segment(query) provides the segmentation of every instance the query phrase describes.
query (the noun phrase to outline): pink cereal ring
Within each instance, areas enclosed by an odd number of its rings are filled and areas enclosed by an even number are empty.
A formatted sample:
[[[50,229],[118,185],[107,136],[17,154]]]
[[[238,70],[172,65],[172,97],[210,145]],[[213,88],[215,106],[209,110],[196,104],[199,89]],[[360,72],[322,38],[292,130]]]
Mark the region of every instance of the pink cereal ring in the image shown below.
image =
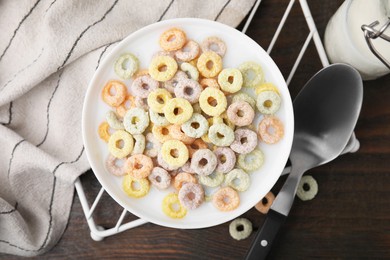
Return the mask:
[[[214,36],[206,38],[202,43],[201,46],[203,52],[212,51],[216,52],[219,56],[223,57],[225,54],[227,49],[225,43],[219,38]]]
[[[155,80],[148,75],[144,75],[139,77],[134,80],[131,86],[131,89],[134,95],[141,98],[147,98],[150,92],[151,92],[159,87],[159,82]]]
[[[149,176],[148,177],[149,180],[152,184],[153,185],[159,189],[165,189],[169,187],[171,183],[171,175],[164,169],[160,167],[154,167]]]
[[[180,70],[178,70],[172,79],[169,80],[164,82],[164,86],[170,93],[174,93],[175,89],[176,86],[181,79],[188,79],[188,75],[184,72]]]
[[[127,175],[122,166],[119,166],[119,163],[124,161],[124,159],[119,159],[110,154],[107,158],[106,161],[106,167],[109,172],[114,175],[118,176],[122,176]]]
[[[258,133],[261,140],[268,144],[272,144],[276,143],[283,137],[284,133],[284,128],[283,124],[277,117],[273,116],[268,116],[263,118],[258,127]]]
[[[256,147],[258,143],[257,134],[253,131],[248,129],[242,128],[235,130],[234,136],[235,134],[235,139],[231,145],[230,146],[231,149],[235,152],[241,154],[246,154],[252,152]]]
[[[199,97],[203,89],[197,81],[190,79],[182,78],[180,79],[179,79],[174,89],[174,94],[175,92],[176,97],[183,98],[187,100],[192,104],[196,103],[199,101]]]
[[[179,200],[184,207],[191,210],[191,209],[195,209],[197,208],[203,203],[204,199],[204,191],[201,185],[200,184],[190,183],[184,183],[179,191],[178,196]]]
[[[125,171],[132,177],[136,179],[140,179],[148,177],[148,176],[151,172],[153,168],[153,162],[150,157],[147,156],[142,154],[137,154],[130,156],[125,162],[124,167]]]
[[[217,158],[217,164],[216,171],[222,173],[227,173],[231,171],[234,167],[236,162],[236,156],[232,149],[231,149],[227,147],[219,147],[213,151]]]
[[[198,57],[200,53],[200,47],[198,43],[192,40],[188,40],[186,44],[184,45],[182,49],[176,51],[175,55],[178,60],[186,62],[190,61]]]
[[[246,126],[251,124],[254,118],[255,114],[254,110],[253,109],[247,102],[243,101],[236,101],[229,106],[227,110],[227,116],[229,120],[237,126]]]
[[[211,150],[207,149],[198,149],[193,155],[191,159],[191,163],[190,167],[199,175],[206,176],[211,174],[215,169],[217,165],[217,158],[216,156]]]

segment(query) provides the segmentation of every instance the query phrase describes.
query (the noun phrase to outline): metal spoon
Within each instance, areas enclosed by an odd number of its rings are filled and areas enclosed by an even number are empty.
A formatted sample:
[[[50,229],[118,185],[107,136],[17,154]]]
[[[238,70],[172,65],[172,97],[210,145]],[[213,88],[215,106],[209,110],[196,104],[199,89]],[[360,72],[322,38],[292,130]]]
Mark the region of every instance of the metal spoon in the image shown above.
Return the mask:
[[[297,188],[303,173],[312,168],[331,161],[341,154],[352,134],[360,112],[363,95],[363,84],[359,73],[353,68],[344,64],[334,64],[323,69],[311,78],[300,92],[293,102],[295,121],[295,130],[290,159],[292,167],[291,172],[281,190],[272,204],[262,228],[257,234],[255,239],[251,246],[246,259],[263,259],[267,256],[278,231],[288,215],[294,200]]]

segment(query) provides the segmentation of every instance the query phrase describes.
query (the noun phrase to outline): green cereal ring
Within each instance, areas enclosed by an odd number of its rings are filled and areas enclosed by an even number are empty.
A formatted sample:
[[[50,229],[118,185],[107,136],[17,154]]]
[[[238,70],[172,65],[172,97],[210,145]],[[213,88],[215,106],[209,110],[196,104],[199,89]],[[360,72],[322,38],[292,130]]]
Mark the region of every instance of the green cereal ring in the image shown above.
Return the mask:
[[[221,71],[218,76],[218,83],[223,91],[230,93],[235,93],[239,91],[242,87],[243,83],[243,77],[240,71],[240,70],[233,68],[226,68]]]
[[[134,134],[133,137],[135,141],[133,150],[130,155],[141,154],[144,152],[146,144],[146,140],[144,135],[140,134]]]
[[[223,183],[225,177],[223,173],[214,171],[212,174],[206,176],[202,175],[198,175],[199,182],[204,185],[210,187],[216,187]]]
[[[143,110],[143,109],[137,107],[131,109],[126,112],[124,119],[124,126],[126,130],[127,131],[132,134],[142,134],[148,126],[149,124],[149,118],[148,113]]]
[[[123,122],[120,120],[118,118],[115,112],[111,110],[107,112],[106,116],[106,120],[109,126],[114,129],[117,130],[123,130],[124,128]]]
[[[240,70],[243,76],[243,86],[252,88],[256,86],[264,81],[264,76],[262,68],[258,63],[250,61],[241,64],[238,69]]]
[[[308,175],[304,176],[303,176],[299,184],[297,191],[297,196],[303,201],[305,201],[310,200],[314,198],[318,192],[318,185],[316,181],[312,176]]]
[[[232,103],[234,103],[238,101],[243,101],[247,102],[254,110],[256,107],[256,100],[246,93],[242,92],[241,92],[239,93],[238,93],[233,96]]]
[[[186,100],[182,98],[173,98],[169,100],[168,101],[164,107],[164,113],[166,118],[170,123],[179,125],[184,123],[185,122],[190,119],[193,113],[193,109],[189,101]]]
[[[230,127],[222,123],[220,124],[213,124],[209,129],[208,136],[209,138],[212,143],[218,146],[230,146],[234,140],[235,139],[234,132]]]
[[[245,191],[249,188],[250,184],[250,178],[249,176],[244,170],[240,169],[234,169],[225,175],[225,184],[229,186],[238,191]]]
[[[154,125],[159,126],[166,126],[170,124],[163,113],[157,113],[155,112],[150,110],[149,112],[150,116],[150,120]]]
[[[127,132],[123,130],[118,130],[112,134],[109,139],[108,144],[108,148],[110,153],[115,157],[120,159],[125,157],[129,155],[133,149],[134,145],[134,141],[132,135]],[[121,148],[120,145],[121,142],[123,142],[123,146]]]
[[[198,138],[202,136],[208,132],[209,126],[207,119],[202,115],[197,113],[194,113],[190,119],[184,123],[181,127],[182,131],[189,137]]]
[[[230,223],[229,228],[229,232],[233,239],[234,238],[236,240],[240,240],[248,238],[251,234],[253,229],[252,224],[248,219],[244,218],[237,218]]]
[[[241,168],[247,172],[249,172],[254,171],[258,169],[263,165],[264,161],[264,155],[262,151],[258,149],[256,149],[251,152],[247,154],[240,154],[238,157],[238,164]]]
[[[151,92],[150,92],[147,98],[147,103],[150,108],[151,111],[158,113],[163,113],[163,109],[166,104],[172,97],[171,93],[167,90],[162,88],[159,88],[155,90]]]
[[[197,81],[198,81],[199,77],[199,72],[196,67],[187,62],[183,62],[180,66],[180,69],[188,75],[190,76],[190,79]]]
[[[276,113],[279,109],[281,104],[281,98],[277,92],[273,91],[263,91],[257,96],[257,100],[256,105],[260,113],[268,115]]]
[[[118,58],[115,63],[114,68],[116,74],[123,79],[130,79],[137,70],[138,70],[139,66],[139,62],[137,57],[130,53],[125,53]]]

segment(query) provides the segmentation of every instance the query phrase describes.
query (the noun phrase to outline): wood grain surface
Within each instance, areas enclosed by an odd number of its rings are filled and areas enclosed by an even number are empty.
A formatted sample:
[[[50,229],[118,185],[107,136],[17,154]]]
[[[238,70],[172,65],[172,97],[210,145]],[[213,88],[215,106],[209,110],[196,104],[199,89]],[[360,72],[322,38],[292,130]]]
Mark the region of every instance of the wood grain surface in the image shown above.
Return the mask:
[[[329,163],[311,170],[307,172],[317,180],[320,191],[313,200],[305,202],[296,199],[289,217],[282,228],[268,259],[371,259],[390,258],[390,74],[377,80],[364,82],[364,98],[362,110],[355,131],[357,137],[360,141],[362,147],[356,153],[344,155]],[[229,223],[222,224],[215,227],[196,230],[181,230],[162,227],[149,223],[134,229],[107,238],[100,242],[93,241],[78,199],[76,192],[68,226],[61,240],[52,250],[36,259],[97,259],[117,258],[140,259],[243,259],[255,235],[253,233],[248,239],[237,241],[231,238],[228,231]],[[271,54],[286,79],[309,32],[297,0]],[[247,33],[266,50],[288,4],[289,0],[263,0]],[[312,41],[290,85],[291,95],[293,99],[305,83],[322,67]],[[322,1],[310,0],[308,2],[321,37],[323,37],[327,22],[343,0]],[[104,227],[111,227],[119,217],[122,209],[105,193],[94,214],[95,222]],[[81,177],[90,204],[101,187],[90,170]],[[252,221],[255,230],[260,228],[264,220],[264,216],[252,208],[242,216]],[[286,178],[282,177],[272,190],[276,195]],[[20,259],[17,257],[0,254],[0,259]],[[126,220],[135,219],[131,214],[127,214]]]

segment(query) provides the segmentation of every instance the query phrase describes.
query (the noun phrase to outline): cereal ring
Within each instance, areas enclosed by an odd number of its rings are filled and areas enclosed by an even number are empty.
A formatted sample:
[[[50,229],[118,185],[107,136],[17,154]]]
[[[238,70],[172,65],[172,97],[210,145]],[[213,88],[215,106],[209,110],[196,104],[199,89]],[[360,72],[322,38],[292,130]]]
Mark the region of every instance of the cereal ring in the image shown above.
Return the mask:
[[[209,129],[208,136],[211,142],[216,145],[219,146],[230,146],[234,140],[234,133],[232,129],[226,125],[222,123],[223,124],[216,124],[212,125]]]
[[[181,126],[181,128],[186,135],[190,137],[197,138],[201,137],[202,136],[208,132],[209,126],[208,122],[205,117],[200,114],[196,113],[193,113],[192,117]]]
[[[197,81],[190,79],[182,79],[180,80],[179,80],[174,90],[174,92],[177,98],[182,98],[188,100],[191,104],[196,103],[198,102],[201,91],[202,93],[202,88]]]
[[[180,65],[180,69],[188,75],[190,79],[195,81],[197,82],[199,78],[199,72],[196,67],[189,63],[185,62],[184,62]]]
[[[143,98],[147,98],[150,92],[154,91],[155,90],[159,87],[159,82],[155,80],[148,75],[144,75],[137,78],[132,82],[131,87],[130,87],[134,95]]]
[[[303,201],[311,200],[312,199],[317,195],[318,191],[318,185],[316,181],[312,176],[308,175],[304,176],[303,176],[299,184],[297,191],[297,196]]]
[[[141,69],[137,70],[134,74],[133,73],[132,80],[134,80],[139,77],[141,76],[148,75],[149,75],[148,69]]]
[[[175,55],[178,60],[187,62],[192,60],[198,57],[200,53],[200,47],[198,43],[192,40],[188,40],[187,42],[181,49],[176,51],[175,54]]]
[[[123,79],[130,79],[137,70],[138,70],[139,66],[139,61],[138,61],[137,57],[130,53],[125,53],[118,58],[115,63],[114,68],[116,74]]]
[[[135,104],[134,97],[130,94],[128,94],[125,99],[120,105],[116,107],[116,111],[119,116],[123,118],[128,110],[131,108],[136,106]]]
[[[225,188],[220,188],[213,196],[212,200],[213,204],[218,210],[223,211],[230,211],[235,209],[239,206],[240,202],[239,196],[237,192],[233,189],[229,187],[223,187]]]
[[[255,91],[256,95],[259,95],[261,92],[266,91],[273,91],[279,94],[280,94],[278,89],[273,83],[267,82],[256,86]]]
[[[149,73],[152,78],[158,81],[166,81],[172,79],[175,74],[178,68],[176,61],[172,58],[168,56],[157,56],[155,57],[154,57],[149,65]]]
[[[207,119],[207,120],[209,124],[209,129],[212,125],[217,124],[223,123],[223,119],[220,117],[211,117]],[[209,138],[208,133],[207,133],[201,137],[202,140],[207,143],[211,143],[211,140]]]
[[[162,209],[164,213],[168,216],[172,218],[182,218],[186,215],[187,211],[180,203],[179,198],[178,200],[178,195],[174,193],[170,193],[164,197],[162,204]]]
[[[147,179],[136,179],[132,177],[129,175],[125,175],[122,181],[122,187],[126,194],[131,197],[138,198],[145,196],[149,191],[150,187],[149,182]],[[139,186],[139,190],[134,187]],[[138,185],[133,184],[138,183]]]
[[[246,93],[242,92],[241,92],[239,93],[238,93],[233,96],[232,103],[234,103],[240,101],[244,101],[248,103],[252,108],[253,109],[257,108],[256,107],[256,100]]]
[[[170,124],[168,120],[166,119],[164,114],[162,113],[158,113],[151,111],[149,111],[150,117],[151,122],[156,126],[168,126]]]
[[[234,168],[236,161],[236,156],[232,149],[231,149],[227,147],[218,147],[214,152],[217,158],[217,165],[216,170],[217,172],[226,173],[230,171]]]
[[[106,113],[106,120],[109,125],[112,129],[119,130],[123,130],[124,128],[123,122],[120,120],[118,118],[114,111],[111,110]]]
[[[276,143],[283,137],[284,133],[284,129],[283,124],[277,117],[273,116],[267,116],[262,119],[259,124],[258,129],[258,133],[261,140],[268,144],[272,144]]]
[[[264,76],[263,71],[261,66],[255,62],[248,61],[241,64],[238,68],[241,72],[243,76],[243,86],[252,88],[258,86],[256,85],[261,84],[264,80]]]
[[[247,154],[240,154],[238,157],[238,164],[241,168],[247,172],[249,172],[254,171],[258,169],[263,165],[264,161],[264,156],[262,151],[258,149],[256,149],[251,152]]]
[[[263,91],[257,96],[257,100],[256,105],[260,113],[268,115],[276,113],[279,109],[281,104],[281,98],[277,92],[273,91]]]
[[[248,174],[244,171],[241,169],[234,169],[225,175],[225,184],[236,190],[241,192],[245,191],[249,188],[250,184],[250,178]],[[238,180],[238,185],[236,181],[236,180]]]
[[[198,183],[196,178],[192,174],[185,172],[179,172],[174,178],[173,185],[176,190],[179,191],[184,184],[189,183]]]
[[[204,89],[208,87],[220,89],[220,87],[216,79],[212,78],[204,78],[200,80],[200,84],[202,87]]]
[[[243,101],[238,101],[234,103],[233,103],[228,107],[227,111],[227,115],[230,121],[234,123],[235,125],[240,126],[246,126],[251,124],[254,118],[255,114],[255,113],[253,109],[247,102]]]
[[[144,152],[146,143],[145,136],[141,134],[135,134],[137,135],[133,135],[133,137],[135,141],[133,150],[130,155],[141,154]]]
[[[113,107],[117,107],[118,106],[124,101],[127,94],[127,88],[125,84],[119,81],[113,80],[111,80],[107,82],[107,83],[104,87],[102,93],[102,98],[105,103]]]
[[[178,70],[172,79],[168,80],[169,81],[164,82],[164,86],[170,93],[174,93],[174,90],[178,82],[182,79],[188,79],[188,75],[184,72],[180,70]]]
[[[165,116],[170,123],[175,124],[179,124],[179,125],[185,122],[190,119],[193,113],[193,109],[189,101],[186,100],[182,98],[173,98],[169,100],[168,101],[164,107],[164,112]]]
[[[173,171],[179,169],[180,167],[169,165],[163,158],[161,153],[159,152],[157,156],[157,164],[163,168],[168,171]]]
[[[214,172],[211,174],[206,176],[200,175],[198,177],[200,183],[206,186],[211,187],[216,187],[223,183],[225,177],[223,173],[221,172]]]
[[[136,96],[134,100],[135,106],[133,107],[137,107],[142,109],[146,111],[150,109],[149,108],[147,103],[147,99],[145,98],[143,98]]]
[[[203,77],[208,78],[212,78],[218,75],[218,74],[222,69],[222,61],[221,56],[220,56],[216,53],[211,51],[207,51],[207,52],[202,53],[198,59],[197,64],[197,66],[198,70]]]
[[[227,115],[227,112],[226,111],[220,115],[221,120],[222,118],[222,123],[226,124],[228,126],[233,130],[235,129],[235,124],[231,121],[229,119]]]
[[[211,174],[215,169],[217,165],[217,158],[216,156],[211,150],[207,149],[198,149],[193,155],[191,159],[191,165],[190,167],[199,175],[204,175],[206,176]]]
[[[258,143],[257,135],[254,131],[247,129],[243,128],[239,128],[241,129],[237,129],[234,133],[235,137],[235,139],[233,142],[230,146],[230,147],[234,152],[242,154],[246,154],[252,152],[256,147]]]
[[[174,138],[171,136],[169,126],[162,126],[154,125],[152,128],[152,132],[155,138],[161,143],[163,143]]]
[[[162,33],[159,40],[159,45],[160,43],[161,48],[167,51],[172,51],[181,49],[185,44],[187,40],[185,32],[177,28],[172,28]]]
[[[119,159],[114,156],[110,154],[109,154],[106,160],[105,166],[110,173],[117,176],[122,176],[126,174],[126,173],[122,167],[118,165],[125,159]]]
[[[147,156],[142,154],[137,154],[130,156],[125,162],[124,167],[125,171],[131,176],[136,179],[140,179],[148,177],[151,172],[153,168],[153,163],[150,157]]]
[[[203,112],[210,116],[218,116],[223,113],[226,109],[227,105],[227,100],[223,92],[215,88],[205,88],[201,93],[199,99],[199,104]]]
[[[180,126],[181,125],[170,125],[169,127],[170,133],[174,140],[175,139],[181,141],[185,144],[187,145],[193,143],[195,140],[195,138],[187,136],[182,130]]]
[[[189,152],[189,156],[191,159],[193,155],[197,150],[202,149],[206,149],[208,147],[206,143],[201,139],[196,139],[194,142],[188,145],[187,146]]]
[[[190,163],[191,165],[191,159],[189,159],[181,168],[182,171],[187,173],[194,174],[195,174],[195,171],[191,168]]]
[[[101,123],[98,128],[98,133],[100,138],[106,142],[108,142],[108,141],[110,137],[110,133],[109,131],[110,127],[108,123],[104,121],[104,122]]]
[[[243,78],[241,73],[238,69],[232,68],[226,68],[221,71],[218,76],[218,83],[221,89],[226,92],[230,93],[234,93],[239,91],[242,87],[243,83]]]
[[[248,219],[244,218],[237,218],[230,223],[229,228],[229,232],[232,238],[236,240],[242,240],[248,238],[251,234],[253,230],[252,224]]]
[[[267,193],[263,199],[258,202],[255,206],[256,210],[258,210],[260,213],[267,214],[275,198],[274,194],[271,191]]]
[[[171,175],[164,169],[160,167],[154,167],[149,176],[148,177],[149,181],[153,184],[152,185],[159,189],[166,189],[170,186],[171,182]]]
[[[204,199],[204,191],[201,185],[192,183],[184,183],[179,191],[178,196],[179,200],[184,207],[191,210],[197,208],[203,203]]]
[[[148,126],[149,124],[149,118],[148,113],[143,110],[144,109],[138,108],[137,107],[129,110],[125,115],[123,123],[126,130],[127,131],[132,134],[142,134]]]
[[[132,135],[127,132],[123,130],[118,130],[112,134],[109,139],[108,144],[108,148],[111,154],[117,158],[121,159],[125,157],[130,154],[133,149],[134,143]],[[123,143],[123,145],[121,148],[121,143]]]
[[[147,133],[145,139],[146,139],[145,152],[144,150],[146,156],[152,157],[156,157],[161,148],[161,144],[155,137],[152,133]]]
[[[180,167],[184,165],[188,159],[189,157],[188,150],[184,143],[178,140],[169,140],[165,142],[164,142],[161,148],[162,159],[170,165],[176,167]]]
[[[225,55],[226,51],[226,44],[219,38],[214,36],[206,38],[202,43],[201,46],[203,52],[213,51],[222,57]]]
[[[166,90],[167,89],[158,88],[150,93],[147,98],[148,107],[149,106],[151,111],[158,113],[163,113],[163,109],[167,102],[167,101],[171,99],[172,97],[171,93]]]

